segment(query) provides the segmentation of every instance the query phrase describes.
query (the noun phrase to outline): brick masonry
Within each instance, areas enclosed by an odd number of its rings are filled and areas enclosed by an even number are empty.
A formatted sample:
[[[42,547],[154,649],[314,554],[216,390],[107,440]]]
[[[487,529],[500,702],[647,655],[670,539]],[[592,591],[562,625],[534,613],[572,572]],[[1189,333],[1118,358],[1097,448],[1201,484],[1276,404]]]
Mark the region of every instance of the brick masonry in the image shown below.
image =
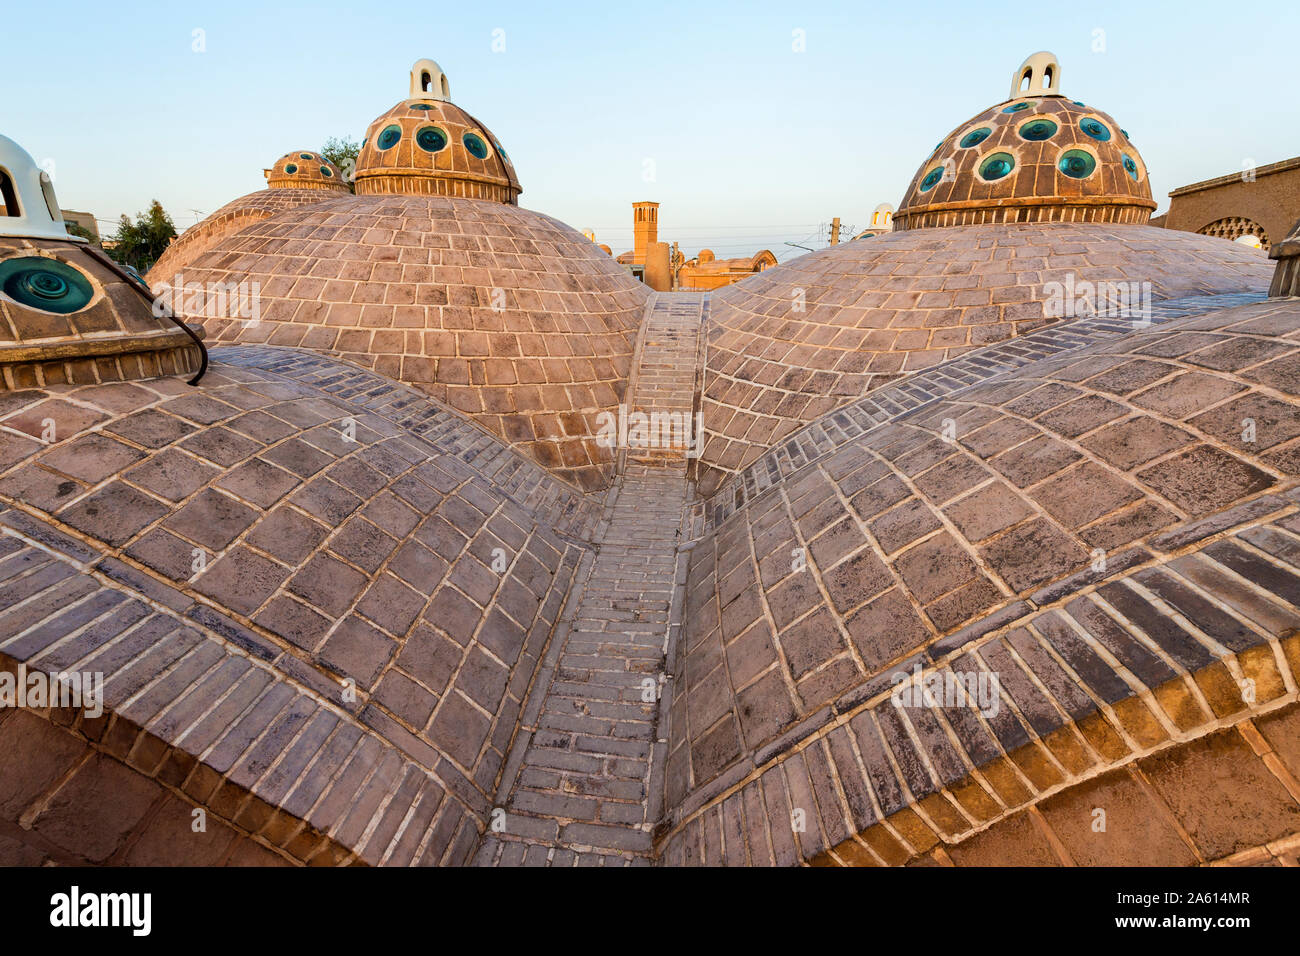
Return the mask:
[[[842,244],[800,258],[713,294],[701,401],[704,425],[702,456],[692,469],[703,497],[711,497],[730,475],[745,469],[801,428],[893,381],[909,381],[959,357],[1002,343],[1013,353],[1017,339],[1062,320],[1047,313],[1053,282],[1082,292],[1084,283],[1127,282],[1138,299],[1146,282],[1153,301],[1204,295],[1267,292],[1272,268],[1262,253],[1214,239],[1147,227],[1064,223],[1032,223],[909,230]]]
[[[1296,695],[1297,507],[1296,327],[1294,303],[1276,300],[1108,336],[927,399],[807,455],[733,510],[719,510],[692,555],[683,638],[674,671],[664,862],[905,861],[961,840],[1027,805],[1124,764],[1293,703]],[[893,706],[894,674],[922,673],[999,674],[1004,704],[996,720],[973,718],[971,708]],[[1293,772],[1255,741],[1280,796],[1260,845],[1295,831]],[[1188,857],[1208,861],[1224,855],[1207,843]],[[792,830],[790,809],[804,809],[806,830]]]
[[[504,802],[503,828],[484,843],[477,860],[483,864],[643,865],[651,861],[652,831],[661,814],[662,774],[666,743],[657,729],[666,657],[671,653],[680,624],[680,595],[686,569],[682,531],[686,510],[685,448],[673,443],[668,448],[627,450],[628,461],[613,490],[597,536],[600,543],[557,658],[550,686],[535,715],[526,714],[520,733],[518,775]],[[642,333],[630,407],[634,410],[689,413],[692,407],[705,297],[690,293],[657,293],[650,303]]]
[[[594,518],[583,497],[461,416],[401,385],[323,357],[281,349],[224,349],[200,391],[173,379],[3,393],[0,408],[0,531],[25,547],[10,557],[0,621],[0,652],[11,666],[53,653],[63,669],[104,671],[116,735],[109,755],[193,798],[256,841],[304,862],[463,862],[475,848],[525,697],[564,604]]]
[[[381,375],[309,351],[253,345],[219,348],[202,391],[170,379],[0,392],[0,665],[105,671],[108,710],[100,720],[56,708],[0,716],[24,772],[0,772],[0,858],[20,862],[199,862],[554,865],[1132,862],[1135,845],[1170,863],[1295,861],[1300,789],[1294,741],[1300,658],[1300,533],[1295,304],[1203,297],[1167,303],[1151,329],[1086,319],[977,351],[879,390],[788,439],[707,502],[692,500],[684,448],[624,451],[609,492],[584,496],[453,409]],[[660,293],[643,313],[627,402],[634,411],[695,409],[708,296]],[[998,675],[996,714],[970,706],[893,706],[894,674]],[[209,814],[209,837],[174,850],[198,808]],[[1111,813],[1110,839],[1086,837],[1097,804]],[[80,810],[107,789],[124,796],[96,814]]]
[[[295,208],[247,225],[200,254],[184,271],[186,283],[257,282],[262,312],[257,324],[222,317],[202,320],[213,343],[284,346],[328,353],[415,387],[478,421],[507,443],[585,492],[605,488],[614,472],[612,456],[595,441],[596,419],[625,400],[633,350],[649,292],[583,235],[549,217],[503,203],[437,196],[368,194]]]

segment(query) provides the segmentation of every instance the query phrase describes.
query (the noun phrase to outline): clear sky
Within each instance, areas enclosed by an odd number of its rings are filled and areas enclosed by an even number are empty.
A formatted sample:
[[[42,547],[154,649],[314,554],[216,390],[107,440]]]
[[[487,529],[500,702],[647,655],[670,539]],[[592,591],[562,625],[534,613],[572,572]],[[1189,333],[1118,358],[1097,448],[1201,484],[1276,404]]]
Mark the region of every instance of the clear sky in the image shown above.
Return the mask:
[[[631,202],[660,201],[660,240],[679,241],[689,256],[706,244],[722,257],[770,247],[783,259],[799,253],[784,241],[821,246],[831,217],[861,228],[878,202],[897,203],[913,173],[941,138],[979,111],[1007,97],[1013,70],[1033,51],[1049,49],[1062,61],[1062,92],[1109,112],[1128,131],[1145,158],[1161,212],[1176,186],[1300,154],[1300,109],[1292,88],[1300,7],[1297,3],[1148,2],[1070,4],[929,2],[580,2],[453,3],[429,1],[55,3],[6,4],[0,130],[53,167],[60,203],[110,221],[160,199],[182,229],[236,196],[265,187],[261,170],[290,149],[317,148],[331,135],[361,138],[369,122],[407,95],[408,69],[421,56],[437,60],[449,76],[453,100],[485,123],[511,155],[524,188],[521,205],[555,216],[621,251],[631,244]]]

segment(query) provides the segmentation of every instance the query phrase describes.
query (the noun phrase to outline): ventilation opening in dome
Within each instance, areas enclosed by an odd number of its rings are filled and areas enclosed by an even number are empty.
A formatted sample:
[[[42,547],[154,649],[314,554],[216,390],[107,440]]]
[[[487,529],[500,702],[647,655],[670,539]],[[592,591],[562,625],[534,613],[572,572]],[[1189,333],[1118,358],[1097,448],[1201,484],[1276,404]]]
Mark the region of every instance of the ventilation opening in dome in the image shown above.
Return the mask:
[[[436,85],[431,73],[426,70],[421,72],[420,77],[420,87],[422,92],[438,94],[445,98],[449,98],[449,85],[445,75],[439,77]]]
[[[11,178],[6,170],[0,168],[0,215],[8,217],[17,217],[22,214]]]

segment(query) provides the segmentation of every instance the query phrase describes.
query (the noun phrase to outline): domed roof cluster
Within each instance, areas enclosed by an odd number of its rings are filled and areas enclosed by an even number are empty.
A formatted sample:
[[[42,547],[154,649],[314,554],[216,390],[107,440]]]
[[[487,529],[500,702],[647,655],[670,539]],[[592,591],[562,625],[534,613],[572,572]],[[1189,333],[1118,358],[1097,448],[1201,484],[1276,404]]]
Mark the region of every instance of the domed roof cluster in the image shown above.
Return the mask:
[[[984,147],[1008,153],[1033,189],[977,195],[980,163],[954,152],[952,191],[914,184],[890,232],[796,259],[715,293],[649,294],[579,232],[515,204],[519,184],[493,137],[449,104],[446,77],[428,60],[412,70],[412,97],[370,127],[355,194],[282,185],[294,154],[277,162],[271,186],[196,232],[183,280],[204,288],[261,290],[257,315],[202,315],[219,347],[200,389],[169,375],[202,360],[185,327],[155,317],[143,289],[63,232],[52,190],[28,156],[0,147],[0,640],[6,662],[105,674],[104,721],[63,709],[0,709],[4,823],[29,863],[485,864],[1197,864],[1274,861],[1300,846],[1300,413],[1300,308],[1292,298],[1262,301],[1269,267],[1257,250],[1142,225],[1142,196],[1089,177],[1122,162],[1128,138],[1072,191],[1043,173],[1095,137],[1055,92],[1060,68],[1042,54],[1027,61],[1010,102],[1044,133],[986,114]],[[668,420],[665,445],[619,452],[596,440],[613,410]],[[1278,296],[1296,291],[1300,244],[1276,244]],[[101,793],[122,793],[111,818],[92,812]],[[1095,806],[1110,812],[1105,836],[1089,827]],[[210,817],[202,840],[189,829],[197,807]],[[446,144],[418,154],[431,128]]]
[[[479,121],[450,101],[449,82],[438,64],[426,59],[418,61],[411,70],[409,97],[371,123],[362,142],[356,169],[356,190],[358,194],[418,194],[489,200],[513,204],[522,190],[509,157],[496,138]]]
[[[1052,54],[1040,53],[1028,58],[1013,77],[1012,98],[973,117],[941,141],[913,178],[895,216],[895,230],[996,222],[1103,222],[1146,224],[1155,208],[1143,160],[1127,134],[1110,115],[1059,93],[1060,68]]]
[[[648,291],[579,232],[549,217],[517,207],[518,181],[495,136],[449,100],[448,80],[434,62],[421,59],[410,72],[410,97],[371,124],[360,151],[353,196],[317,190],[268,190],[250,218],[250,202],[239,201],[228,217],[244,217],[231,231],[198,230],[186,257],[185,279],[197,283],[258,283],[262,310],[258,322],[208,316],[203,321],[214,341],[287,345],[330,352],[410,384],[474,417],[489,430],[585,491],[606,486],[612,474],[614,451],[597,441],[600,415],[615,412],[623,398]],[[164,257],[149,277],[170,282],[175,265]],[[291,193],[313,199],[272,211],[279,196]]]
[[[265,171],[268,189],[321,189],[345,193],[350,192],[337,166],[318,153],[307,151],[295,151],[282,156],[270,169]]]
[[[122,381],[197,372],[203,362],[202,345],[195,333],[153,309],[153,297],[138,280],[88,243],[67,233],[49,175],[38,168],[29,154],[11,140],[0,135],[0,195],[4,206],[0,218],[0,392],[56,385]]]

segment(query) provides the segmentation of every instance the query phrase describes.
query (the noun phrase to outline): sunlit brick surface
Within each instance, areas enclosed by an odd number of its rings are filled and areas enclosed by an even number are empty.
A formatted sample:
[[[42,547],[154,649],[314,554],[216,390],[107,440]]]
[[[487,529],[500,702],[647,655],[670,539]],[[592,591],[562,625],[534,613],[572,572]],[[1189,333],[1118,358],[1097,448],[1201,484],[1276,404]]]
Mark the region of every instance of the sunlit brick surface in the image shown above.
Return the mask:
[[[403,101],[372,122],[365,134],[357,161],[356,188],[358,194],[413,194],[446,196],[516,204],[521,188],[512,164],[493,134],[462,109],[450,102],[429,99]],[[478,136],[487,152],[482,158],[470,152],[465,137]],[[401,137],[386,148],[381,148],[384,131],[396,127]],[[428,129],[435,138],[422,147],[419,136]]]
[[[210,318],[204,323],[215,342],[267,343],[330,353],[417,387],[469,415],[557,475],[587,490],[606,485],[612,470],[611,454],[596,444],[599,412],[615,410],[623,397],[648,291],[579,233],[547,216],[503,204],[472,200],[374,195],[350,197],[324,206],[289,212],[248,226],[196,259],[186,272],[187,282],[259,282],[262,320],[256,325]]]
[[[713,294],[702,399],[705,444],[697,473],[702,495],[711,495],[728,473],[743,469],[770,447],[801,427],[866,392],[903,375],[934,366],[970,350],[1021,335],[1060,319],[1045,316],[1044,307],[1054,290],[1045,283],[1131,282],[1137,295],[1148,282],[1153,300],[1190,295],[1267,290],[1272,266],[1260,253],[1221,240],[1137,226],[1031,224],[1015,226],[971,226],[907,231],[844,244],[797,259]]]
[[[6,663],[105,671],[108,717],[74,727],[93,746],[212,814],[265,851],[308,862],[464,862],[474,849],[531,680],[562,608],[592,518],[581,496],[468,421],[397,384],[321,356],[282,349],[221,349],[200,390],[173,379],[83,387],[58,386],[0,394],[0,616],[0,654]],[[103,833],[93,861],[111,858],[119,844]],[[162,797],[141,781],[142,808]],[[52,445],[39,439],[48,420],[56,425]],[[179,813],[171,823],[188,831],[188,817]]]
[[[673,671],[666,798],[672,831],[661,847],[663,862],[899,862],[961,846],[965,836],[1067,786],[1129,787],[1102,772],[1138,758],[1192,843],[1144,848],[1136,837],[1075,846],[1076,862],[1141,862],[1123,857],[1149,848],[1148,862],[1208,862],[1286,837],[1300,828],[1294,749],[1280,729],[1300,676],[1300,400],[1300,310],[1280,300],[1108,337],[955,391],[809,456],[807,464],[712,520],[691,555],[684,635]],[[998,674],[1002,704],[996,717],[980,717],[971,706],[894,707],[895,673]],[[1252,825],[1210,824],[1217,793],[1200,802],[1183,791],[1204,772],[1221,781],[1240,780],[1259,810]],[[1232,736],[1163,751],[1217,726],[1237,723]],[[1255,741],[1256,725],[1275,727],[1271,745]],[[793,830],[789,812],[803,809],[806,830]]]
[[[171,243],[146,275],[150,287],[156,289],[161,285],[174,286],[178,273],[188,282],[186,271],[192,262],[227,236],[253,223],[262,221],[283,211],[339,198],[339,193],[333,190],[317,188],[269,188],[236,198],[186,230]]]

